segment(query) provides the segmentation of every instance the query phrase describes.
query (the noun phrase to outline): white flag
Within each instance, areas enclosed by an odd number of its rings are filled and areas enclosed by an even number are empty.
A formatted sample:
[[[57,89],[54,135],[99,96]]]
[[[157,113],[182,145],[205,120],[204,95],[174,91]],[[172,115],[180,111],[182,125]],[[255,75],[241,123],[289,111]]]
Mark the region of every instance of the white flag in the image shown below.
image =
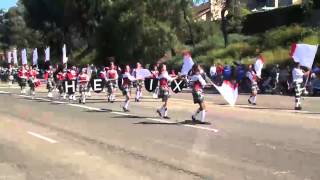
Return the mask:
[[[26,65],[27,63],[27,53],[26,49],[23,49],[21,52],[22,65]]]
[[[256,74],[260,79],[261,77],[262,70],[265,62],[265,61],[263,57],[261,56],[259,56],[255,63],[254,67]]]
[[[18,64],[17,51],[14,47],[13,54],[13,58],[14,64]]]
[[[9,51],[7,53],[7,60],[9,64],[11,64],[12,58],[12,53],[13,52]]]
[[[62,60],[63,64],[67,63],[68,59],[68,57],[66,55],[66,45],[64,44],[62,49],[62,53],[63,55]]]
[[[181,75],[187,75],[190,70],[191,70],[193,65],[194,65],[194,62],[193,61],[190,53],[186,53],[184,56],[182,69],[181,71]]]
[[[50,47],[47,47],[45,50],[45,62],[50,61]]]
[[[291,47],[291,56],[294,60],[295,62],[300,63],[301,66],[304,66],[311,69],[317,52],[318,46],[318,45],[300,44],[293,44]]]
[[[151,76],[151,72],[147,69],[140,69],[136,71],[136,79],[144,79]]]
[[[37,65],[38,63],[38,54],[37,49],[36,47],[33,51],[33,65]]]
[[[226,81],[226,79],[221,86],[216,86],[218,85],[213,84],[215,87],[227,102],[232,106],[234,106],[236,103],[238,96],[238,83],[237,85],[233,85],[230,81]]]

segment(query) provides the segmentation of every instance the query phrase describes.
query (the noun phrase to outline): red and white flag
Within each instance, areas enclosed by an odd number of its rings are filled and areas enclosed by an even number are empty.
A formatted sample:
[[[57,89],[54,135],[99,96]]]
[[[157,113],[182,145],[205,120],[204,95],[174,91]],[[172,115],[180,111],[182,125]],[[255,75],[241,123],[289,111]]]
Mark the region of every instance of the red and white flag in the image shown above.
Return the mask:
[[[256,74],[260,79],[261,77],[261,75],[263,67],[265,63],[265,61],[263,57],[261,56],[259,56],[256,61],[254,67]]]
[[[190,70],[191,70],[193,65],[194,65],[194,62],[193,61],[190,53],[185,53],[183,59],[183,67],[182,65],[181,75],[187,75]]]
[[[213,84],[215,87],[227,102],[232,106],[234,106],[236,103],[238,96],[238,84],[235,85],[233,84],[229,81],[225,80],[221,86],[216,86],[218,85]]]
[[[293,44],[292,43],[290,56],[292,57],[295,62],[300,63],[301,66],[304,66],[311,69],[317,52],[318,46],[318,45],[300,44]]]

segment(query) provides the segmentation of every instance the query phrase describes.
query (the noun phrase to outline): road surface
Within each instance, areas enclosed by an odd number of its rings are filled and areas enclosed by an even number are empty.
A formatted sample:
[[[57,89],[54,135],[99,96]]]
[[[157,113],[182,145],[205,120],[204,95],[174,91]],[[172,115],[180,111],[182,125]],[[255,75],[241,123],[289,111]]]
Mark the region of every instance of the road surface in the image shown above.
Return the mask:
[[[173,94],[169,101],[169,110],[170,120],[159,119],[155,111],[161,104],[160,100],[152,99],[148,93],[144,93],[144,97],[140,103],[131,102],[129,113],[122,113],[120,106],[124,97],[118,95],[116,103],[106,103],[105,94],[95,94],[89,98],[87,104],[83,105],[56,100],[47,99],[44,89],[38,91],[35,99],[19,94],[19,89],[0,85],[0,180],[71,180],[136,179],[180,179],[255,180],[259,179],[266,180],[316,180],[320,179],[320,98],[305,98],[303,102],[304,110],[299,112],[292,110],[294,101],[293,97],[260,95],[257,106],[247,106],[247,95],[240,95],[237,107],[229,107],[219,95],[206,95],[208,109],[207,120],[212,124],[204,125],[190,123],[190,115],[198,107],[192,103],[191,93]]]

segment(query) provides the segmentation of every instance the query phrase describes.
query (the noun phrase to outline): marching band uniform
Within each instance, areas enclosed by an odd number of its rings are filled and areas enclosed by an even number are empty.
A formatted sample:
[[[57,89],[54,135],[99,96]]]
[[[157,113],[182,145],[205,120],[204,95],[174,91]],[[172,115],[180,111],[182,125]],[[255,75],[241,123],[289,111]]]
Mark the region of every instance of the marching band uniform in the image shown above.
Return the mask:
[[[37,68],[32,68],[34,69],[30,69],[28,73],[28,81],[30,88],[30,93],[33,97],[35,94],[35,87],[38,87],[40,84],[40,80],[37,79],[37,75],[38,73],[36,69]]]
[[[114,102],[115,100],[115,91],[117,87],[118,72],[117,71],[115,68],[114,64],[111,64],[111,66],[109,70],[107,71],[106,76],[107,81],[108,95],[108,102]]]
[[[25,94],[26,92],[25,93],[25,89],[27,82],[27,75],[28,73],[24,66],[23,66],[19,69],[18,73],[19,83],[19,85],[21,89],[21,94]]]
[[[77,74],[74,67],[73,68],[68,70],[66,74],[66,80],[69,81],[76,81],[77,79]],[[74,101],[76,100],[75,93],[73,93],[69,95],[69,100],[74,100]]]
[[[257,76],[253,69],[252,68],[252,64],[251,66],[250,64],[249,69],[246,75],[249,79],[251,83],[251,93],[252,91],[250,98],[248,100],[249,104],[256,105],[257,93],[258,91]]]
[[[304,89],[302,86],[303,81],[303,77],[305,74],[300,67],[300,66],[298,63],[295,68],[292,71],[293,84],[295,89],[295,110],[300,110],[302,109],[301,104],[301,96]]]
[[[8,81],[9,79],[8,84],[10,86],[12,86],[14,78],[13,73],[14,75],[14,71],[10,63],[8,70],[7,75],[8,73]]]
[[[86,89],[88,85],[89,79],[89,77],[87,73],[86,74],[86,70],[87,69],[83,68],[81,73],[80,73],[78,77],[79,83],[79,88],[80,96],[81,96],[79,100],[79,103],[81,103],[85,104],[86,98]]]
[[[192,116],[192,120],[195,121],[197,120],[196,117],[199,114],[201,114],[200,122],[203,123],[205,122],[206,111],[204,101],[203,87],[207,84],[201,75],[201,70],[200,66],[195,64],[192,69],[193,73],[190,80],[190,84],[192,88],[192,92],[194,104],[199,104],[200,107],[197,110]]]
[[[159,75],[158,66],[155,65],[153,71],[152,69],[151,74],[152,76],[150,77],[155,79],[158,78]],[[159,90],[159,83],[158,85],[154,91],[153,94],[153,98],[158,98]]]
[[[136,65],[136,70],[135,68],[133,72],[135,79],[136,77],[136,94],[135,101],[138,102],[139,102],[141,97],[142,97],[142,91],[143,83],[143,79],[137,79],[137,71],[141,69],[142,67],[142,65],[138,62]]]
[[[45,81],[46,79],[47,81],[48,97],[50,98],[54,97],[53,96],[52,92],[55,86],[54,77],[54,71],[53,71],[51,66],[49,66],[49,69],[45,71],[44,77]]]
[[[158,78],[159,79],[160,89],[159,87],[160,92],[159,93],[159,97],[162,98],[162,102],[164,102],[163,106],[159,109],[158,108],[157,112],[161,118],[169,119],[168,114],[167,104],[169,96],[170,96],[169,91],[169,85],[168,87],[169,82],[173,81],[175,78],[170,77],[166,69],[166,65],[163,65],[161,71],[161,73]]]
[[[63,71],[59,71],[61,72],[58,72],[56,76],[57,80],[57,88],[59,91],[60,96],[64,97],[62,98],[65,99],[66,99],[66,94],[64,92],[64,84],[63,84],[66,78],[66,73]]]
[[[122,92],[123,94],[126,98],[124,102],[123,107],[122,107],[124,112],[128,112],[129,110],[128,108],[130,100],[131,88],[132,82],[136,80],[135,79],[130,73],[130,68],[128,65],[125,67],[124,74],[122,74],[123,83],[122,84]]]

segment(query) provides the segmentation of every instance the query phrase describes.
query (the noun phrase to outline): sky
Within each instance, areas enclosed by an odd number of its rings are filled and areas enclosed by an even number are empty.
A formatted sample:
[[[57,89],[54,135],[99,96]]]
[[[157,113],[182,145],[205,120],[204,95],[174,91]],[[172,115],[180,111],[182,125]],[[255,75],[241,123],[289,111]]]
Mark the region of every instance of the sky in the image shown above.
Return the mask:
[[[8,9],[13,6],[15,6],[18,0],[0,0],[0,9]]]

